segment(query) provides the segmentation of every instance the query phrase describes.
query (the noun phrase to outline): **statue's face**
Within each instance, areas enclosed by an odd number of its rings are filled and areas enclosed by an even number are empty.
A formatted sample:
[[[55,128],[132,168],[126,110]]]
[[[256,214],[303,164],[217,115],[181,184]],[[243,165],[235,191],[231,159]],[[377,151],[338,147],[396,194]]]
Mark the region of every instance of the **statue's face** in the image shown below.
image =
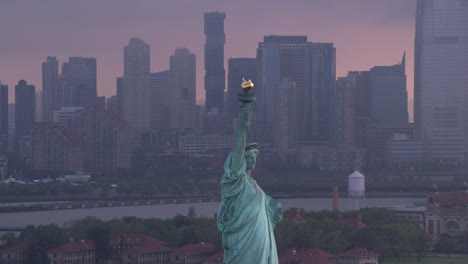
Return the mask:
[[[257,156],[259,152],[257,149],[253,149],[253,150],[246,151],[245,155],[246,163],[246,170],[252,170],[255,168],[256,160]]]

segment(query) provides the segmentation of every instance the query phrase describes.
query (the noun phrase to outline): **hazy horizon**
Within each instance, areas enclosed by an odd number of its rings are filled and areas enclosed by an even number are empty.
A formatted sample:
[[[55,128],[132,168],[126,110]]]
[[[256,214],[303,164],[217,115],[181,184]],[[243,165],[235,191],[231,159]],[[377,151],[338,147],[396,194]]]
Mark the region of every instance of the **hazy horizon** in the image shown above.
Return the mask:
[[[10,87],[10,103],[14,95],[12,89],[21,78],[35,85],[37,90],[42,90],[41,67],[47,56],[56,56],[60,65],[72,56],[90,57],[97,58],[98,70],[98,94],[108,96],[115,94],[115,79],[123,74],[123,48],[131,37],[140,37],[151,45],[151,71],[156,72],[168,69],[170,56],[177,47],[185,47],[197,55],[197,103],[204,101],[204,71],[203,62],[205,37],[203,31],[203,13],[214,11],[226,12],[225,29],[226,36],[225,61],[227,74],[227,60],[231,57],[255,57],[257,45],[265,35],[306,35],[311,42],[333,42],[337,50],[337,76],[345,76],[349,70],[366,70],[377,65],[393,65],[400,61],[405,50],[407,55],[406,68],[410,116],[412,120],[414,40],[415,0],[357,0],[353,1],[337,0],[300,0],[286,3],[278,0],[244,1],[187,0],[173,1],[134,1],[114,0],[92,1],[55,1],[8,0],[0,2],[0,30],[2,38],[0,45],[0,81]]]

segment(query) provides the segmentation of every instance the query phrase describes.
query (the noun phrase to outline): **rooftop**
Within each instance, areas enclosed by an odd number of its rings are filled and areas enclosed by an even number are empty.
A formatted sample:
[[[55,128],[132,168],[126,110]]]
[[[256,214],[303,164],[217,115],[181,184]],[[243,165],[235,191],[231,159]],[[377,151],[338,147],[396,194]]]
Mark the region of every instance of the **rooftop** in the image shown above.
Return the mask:
[[[86,251],[90,251],[95,250],[94,241],[88,240],[81,240],[83,241],[78,241],[65,244],[62,245],[52,249],[47,252],[49,253],[56,253],[71,252]]]
[[[203,242],[199,244],[188,244],[178,248],[172,250],[173,254],[178,255],[194,255],[205,254],[209,254],[214,252],[215,246],[213,243],[205,243]]]
[[[345,252],[340,254],[339,257],[352,257],[369,256],[378,256],[378,254],[364,248],[359,247],[355,247]]]

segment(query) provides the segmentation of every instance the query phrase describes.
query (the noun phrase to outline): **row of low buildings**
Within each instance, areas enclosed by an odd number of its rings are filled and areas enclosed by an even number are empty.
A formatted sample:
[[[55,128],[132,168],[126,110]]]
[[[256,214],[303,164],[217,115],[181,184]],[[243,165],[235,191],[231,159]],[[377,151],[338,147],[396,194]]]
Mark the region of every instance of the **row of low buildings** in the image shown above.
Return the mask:
[[[214,244],[210,243],[189,244],[178,248],[171,248],[167,246],[162,242],[145,235],[133,234],[126,234],[112,240],[111,244],[113,252],[111,258],[107,263],[114,264],[223,264],[223,252],[217,252]],[[366,249],[357,247],[335,256],[325,251],[318,249],[289,249],[279,254],[279,264],[286,264],[301,263],[308,264],[355,264],[359,263],[378,264],[379,255]],[[96,248],[94,242],[89,240],[82,240],[64,244],[46,251],[49,263],[54,264],[91,264],[96,263]],[[27,241],[24,241],[4,249],[0,250],[0,264],[24,264],[28,263],[30,249],[39,250],[41,247],[35,247]]]

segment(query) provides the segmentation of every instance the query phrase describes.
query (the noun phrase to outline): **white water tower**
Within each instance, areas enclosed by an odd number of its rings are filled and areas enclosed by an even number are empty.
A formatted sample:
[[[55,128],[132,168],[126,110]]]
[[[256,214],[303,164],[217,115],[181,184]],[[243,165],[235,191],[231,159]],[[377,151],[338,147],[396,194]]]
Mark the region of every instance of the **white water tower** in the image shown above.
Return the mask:
[[[348,209],[358,210],[366,206],[365,203],[365,176],[357,170],[352,173],[352,174],[348,176]]]

